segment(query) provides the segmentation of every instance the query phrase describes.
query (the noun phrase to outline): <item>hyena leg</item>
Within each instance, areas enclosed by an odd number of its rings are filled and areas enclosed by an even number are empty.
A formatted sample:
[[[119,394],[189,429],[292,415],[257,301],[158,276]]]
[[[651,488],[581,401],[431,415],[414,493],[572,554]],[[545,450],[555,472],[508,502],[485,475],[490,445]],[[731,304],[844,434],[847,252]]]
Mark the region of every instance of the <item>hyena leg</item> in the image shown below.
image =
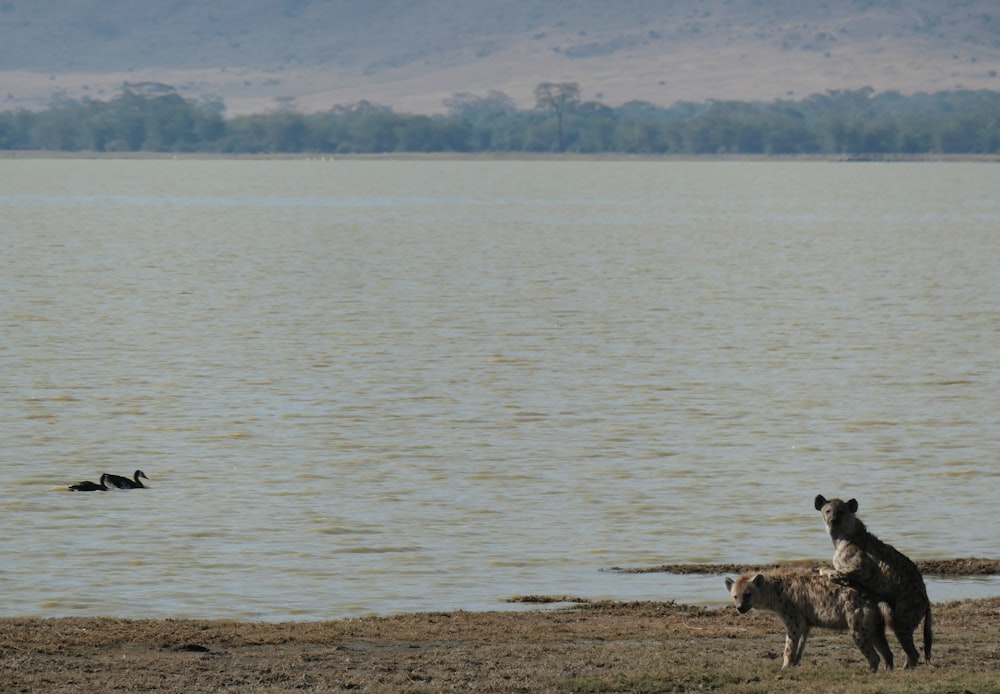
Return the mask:
[[[896,635],[899,642],[906,654],[906,660],[905,669],[915,668],[919,661],[919,654],[915,646],[912,632],[908,632],[901,630],[897,630]]]
[[[919,653],[914,643],[914,635],[921,623],[926,619],[924,633],[925,660],[929,662],[932,636],[930,622],[930,607],[925,593],[921,590],[919,594],[915,592],[903,596],[892,609],[892,618],[895,623],[895,632],[907,655],[906,668],[915,667],[919,661]]]
[[[885,663],[886,670],[890,670],[894,668],[894,658],[890,647],[886,637],[886,628],[895,631],[892,610],[888,603],[880,602],[878,605],[878,609],[881,616],[878,627],[874,636],[875,647],[881,655]]]
[[[916,667],[919,661],[919,654],[914,643],[913,635],[916,625],[910,623],[911,620],[906,619],[906,609],[900,609],[900,605],[895,605],[885,615],[888,626],[893,630],[906,655],[905,669],[910,669]]]
[[[852,629],[851,634],[852,638],[857,646],[861,651],[866,659],[872,672],[877,671],[880,659],[871,639],[871,635],[860,630]]]
[[[803,655],[808,637],[809,637],[811,626],[805,623],[801,628],[799,637],[794,650],[792,664],[797,665],[799,664]]]
[[[793,629],[788,629],[786,632],[786,636],[783,657],[783,662],[782,669],[787,668],[792,665],[798,637],[797,633],[793,634]]]
[[[886,671],[894,669],[894,657],[886,637],[884,627],[881,627],[874,632],[873,639],[875,648],[881,656],[884,662]]]
[[[885,623],[881,613],[877,607],[871,606],[848,612],[847,619],[849,631],[853,641],[863,654],[867,661],[872,672],[877,672],[881,653],[885,658],[887,653],[886,668],[892,669],[892,656],[885,638]]]
[[[801,617],[797,618],[788,614],[782,618],[786,631],[786,636],[784,653],[783,668],[798,664],[808,632],[809,627]]]

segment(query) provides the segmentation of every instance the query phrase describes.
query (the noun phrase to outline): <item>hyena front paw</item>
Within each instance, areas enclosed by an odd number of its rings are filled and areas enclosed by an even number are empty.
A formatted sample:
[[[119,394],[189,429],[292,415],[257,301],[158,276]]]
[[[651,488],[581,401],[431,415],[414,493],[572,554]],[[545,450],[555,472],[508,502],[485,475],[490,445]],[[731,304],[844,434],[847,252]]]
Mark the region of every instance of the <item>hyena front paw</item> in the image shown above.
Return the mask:
[[[833,582],[840,585],[852,585],[849,577],[834,569],[828,568],[820,568],[819,571],[820,575],[826,577]]]

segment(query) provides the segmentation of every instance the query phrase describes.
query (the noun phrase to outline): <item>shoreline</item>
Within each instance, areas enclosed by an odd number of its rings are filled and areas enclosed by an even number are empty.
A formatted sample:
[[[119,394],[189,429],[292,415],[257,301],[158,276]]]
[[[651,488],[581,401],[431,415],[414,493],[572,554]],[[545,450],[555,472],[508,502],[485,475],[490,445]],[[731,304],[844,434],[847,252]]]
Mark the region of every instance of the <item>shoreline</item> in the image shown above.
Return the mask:
[[[734,563],[666,564],[650,567],[610,567],[609,571],[624,573],[651,573],[660,572],[678,574],[726,574],[768,570],[784,566],[794,566],[816,570],[830,565],[828,560],[808,559],[797,559],[771,563],[746,564]],[[1000,560],[982,557],[960,557],[943,559],[922,559],[913,561],[924,576],[968,577],[1000,574]]]
[[[555,609],[514,612],[431,612],[313,622],[264,623],[189,619],[119,619],[106,617],[0,618],[0,690],[29,692],[196,691],[245,692],[327,691],[422,692],[512,691],[523,692],[617,691],[651,692],[708,689],[743,692],[849,691],[853,692],[996,691],[1000,673],[1000,597],[933,603],[934,647],[931,661],[914,670],[870,673],[847,634],[816,629],[810,638],[801,666],[782,671],[783,627],[774,615],[754,610],[741,616],[732,607],[706,608],[667,602],[596,602]],[[890,634],[890,643],[898,663],[901,649]]]
[[[134,151],[116,152],[29,150],[0,150],[0,160],[61,159],[231,161],[291,161],[302,160],[345,161],[522,161],[577,162],[584,161],[607,162],[819,162],[844,163],[1000,163],[1000,154],[911,154],[899,153],[877,154],[801,154],[779,155],[757,154],[661,154],[657,155],[616,153],[587,154],[583,153],[480,152],[473,153],[441,152],[335,153],[313,152],[285,153],[234,154],[203,152],[168,152]]]

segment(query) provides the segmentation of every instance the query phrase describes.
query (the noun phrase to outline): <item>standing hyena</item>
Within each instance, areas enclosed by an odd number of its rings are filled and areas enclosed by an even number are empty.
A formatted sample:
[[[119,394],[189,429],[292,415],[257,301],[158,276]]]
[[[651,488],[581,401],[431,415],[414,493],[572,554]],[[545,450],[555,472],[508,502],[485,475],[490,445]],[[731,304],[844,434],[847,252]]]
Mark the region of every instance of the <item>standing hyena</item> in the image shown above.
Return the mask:
[[[770,611],[778,615],[785,625],[786,633],[783,668],[799,664],[812,626],[849,631],[855,643],[865,656],[872,671],[877,671],[880,653],[887,669],[893,669],[893,656],[886,639],[884,618],[876,601],[852,588],[839,585],[814,572],[800,569],[783,568],[755,574],[747,573],[734,580],[727,577],[724,582],[740,614],[755,608]]]
[[[846,502],[836,498],[828,500],[820,494],[815,500],[815,508],[821,512],[835,548],[833,559],[833,570],[823,570],[825,574],[835,582],[859,588],[890,607],[886,618],[889,626],[895,633],[907,656],[906,668],[915,667],[919,660],[919,654],[914,644],[913,633],[923,619],[924,659],[929,662],[931,656],[932,636],[932,622],[930,604],[922,576],[916,565],[907,557],[869,532],[864,524],[855,514],[859,504],[854,498]]]

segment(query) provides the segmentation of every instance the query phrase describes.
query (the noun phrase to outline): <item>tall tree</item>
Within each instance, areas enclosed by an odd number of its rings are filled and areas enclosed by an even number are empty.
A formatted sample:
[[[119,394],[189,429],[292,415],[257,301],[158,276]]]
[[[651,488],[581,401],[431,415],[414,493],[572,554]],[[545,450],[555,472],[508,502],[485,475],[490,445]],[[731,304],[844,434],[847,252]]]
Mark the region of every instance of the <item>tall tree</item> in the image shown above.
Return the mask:
[[[517,110],[516,102],[503,92],[491,89],[485,97],[480,96],[466,92],[458,92],[443,102],[451,116],[465,119],[474,122],[497,115],[510,115]]]
[[[575,82],[555,83],[546,82],[538,84],[534,92],[537,108],[544,110],[549,110],[553,112],[557,121],[557,148],[560,153],[565,150],[564,135],[564,118],[566,113],[580,104],[580,91],[579,84]]]

